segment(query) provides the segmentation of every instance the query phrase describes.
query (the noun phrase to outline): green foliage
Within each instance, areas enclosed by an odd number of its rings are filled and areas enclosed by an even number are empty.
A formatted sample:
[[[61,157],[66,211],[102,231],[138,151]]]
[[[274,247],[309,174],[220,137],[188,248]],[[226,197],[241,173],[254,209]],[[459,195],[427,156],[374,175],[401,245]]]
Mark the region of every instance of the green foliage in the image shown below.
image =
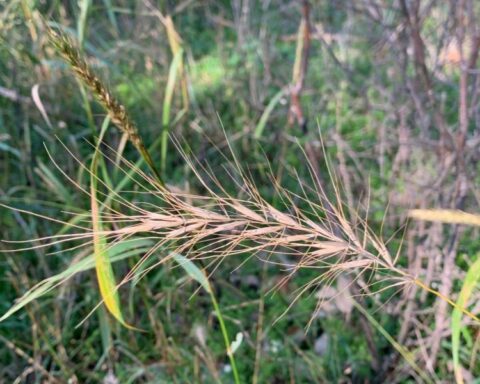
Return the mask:
[[[419,124],[418,112],[399,89],[406,88],[405,77],[417,86],[415,66],[410,61],[401,75],[399,59],[380,44],[384,26],[354,12],[347,1],[312,2],[311,18],[324,33],[313,37],[308,68],[300,99],[307,122],[306,129],[289,123],[291,78],[300,13],[294,2],[208,2],[58,1],[44,2],[13,0],[0,6],[0,203],[56,219],[61,223],[1,207],[2,240],[32,242],[33,248],[15,254],[1,253],[0,268],[4,273],[0,282],[0,375],[8,382],[18,381],[107,382],[109,371],[120,383],[191,382],[374,382],[378,379],[373,364],[372,346],[359,322],[366,319],[372,330],[373,346],[398,382],[412,382],[414,374],[428,382],[431,378],[414,357],[422,354],[399,343],[396,338],[402,326],[403,297],[386,282],[375,281],[373,273],[362,277],[381,292],[347,314],[335,309],[316,314],[320,285],[312,287],[290,308],[300,290],[319,275],[318,269],[306,267],[287,280],[293,262],[286,249],[279,247],[278,255],[240,253],[212,265],[208,245],[204,249],[204,259],[191,261],[188,253],[171,255],[161,246],[148,256],[121,290],[116,286],[159,241],[159,233],[119,241],[102,237],[82,248],[72,239],[43,248],[37,238],[69,235],[91,224],[92,207],[97,228],[118,228],[102,215],[108,206],[114,212],[139,213],[124,204],[117,194],[138,207],[162,212],[154,191],[159,184],[140,175],[159,168],[168,187],[189,194],[204,194],[205,188],[185,162],[184,155],[198,159],[197,171],[203,176],[207,170],[223,183],[224,190],[241,200],[245,198],[244,180],[234,175],[234,166],[224,156],[230,146],[247,176],[254,181],[262,197],[282,212],[292,213],[291,202],[283,200],[272,179],[296,196],[295,204],[311,221],[328,216],[319,207],[321,203],[304,148],[311,143],[320,171],[321,186],[329,197],[336,194],[328,175],[327,162],[331,163],[342,195],[353,197],[352,211],[359,211],[373,233],[382,234],[392,255],[399,251],[398,265],[406,269],[413,263],[402,240],[405,213],[396,207],[384,213],[391,199],[407,196],[412,187],[405,175],[421,172],[420,181],[436,174],[438,160],[429,146],[439,135],[431,120],[421,141],[416,138],[426,129]],[[472,365],[471,373],[480,377],[480,368],[469,352],[478,344],[476,324],[462,325],[462,311],[478,288],[477,232],[468,232],[462,239],[455,266],[466,273],[464,281],[453,281],[453,292],[459,292],[452,318],[452,341],[441,344],[437,377],[451,382],[451,352],[458,379],[459,366]],[[459,69],[452,68],[433,80],[441,111],[454,132],[458,121]],[[74,72],[91,72],[78,81],[50,44],[42,17],[78,44],[78,53],[62,43],[59,48],[71,53]],[[105,113],[121,115],[124,107],[130,114],[126,131],[107,130],[97,153],[94,148]],[[137,332],[118,326],[105,310],[91,314],[102,299],[95,278],[95,265],[103,265],[103,300],[110,298],[109,313],[147,332]],[[165,29],[155,11],[170,15],[182,41],[180,53],[172,54]],[[397,162],[400,120],[397,114],[404,111],[410,135],[408,159]],[[395,2],[390,1],[380,15],[385,26],[405,33]],[[52,125],[48,126],[29,95],[34,85],[40,83],[39,96]],[[425,16],[424,31],[433,45],[438,22],[434,16]],[[424,331],[435,327],[434,318],[416,308]],[[431,295],[414,302],[434,312],[437,301]],[[239,333],[244,338],[234,354],[227,353]],[[188,89],[188,106],[181,94],[183,78]],[[430,196],[435,188],[428,184],[418,195]],[[1,243],[1,250],[17,248],[18,244]],[[121,138],[124,133],[135,136],[129,145]],[[478,175],[471,171],[472,185],[479,185]],[[315,346],[323,336],[324,350],[319,352]],[[180,139],[174,144],[166,139],[169,134]],[[362,222],[352,214],[356,231]],[[475,197],[464,202],[474,208]],[[236,3],[251,5],[237,10]],[[469,134],[475,134],[472,117]],[[412,236],[414,244],[426,241]]]

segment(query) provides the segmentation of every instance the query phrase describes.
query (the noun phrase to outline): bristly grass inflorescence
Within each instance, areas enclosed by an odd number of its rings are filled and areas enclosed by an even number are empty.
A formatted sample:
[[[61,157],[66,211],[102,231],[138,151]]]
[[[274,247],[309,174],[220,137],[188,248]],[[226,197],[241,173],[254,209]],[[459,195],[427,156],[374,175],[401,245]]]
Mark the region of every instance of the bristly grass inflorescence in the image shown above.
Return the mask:
[[[50,41],[70,65],[77,78],[89,88],[107,112],[113,122],[128,138],[139,152],[155,176],[156,181],[123,159],[124,164],[143,178],[138,184],[139,188],[161,200],[155,211],[129,201],[103,183],[120,205],[134,213],[126,214],[107,209],[102,215],[102,221],[116,224],[114,229],[101,231],[100,235],[106,237],[113,245],[137,236],[147,236],[157,242],[119,284],[123,284],[137,277],[138,270],[142,276],[152,269],[164,263],[175,253],[187,255],[189,259],[202,259],[210,261],[215,267],[224,257],[248,254],[263,261],[280,265],[289,272],[284,280],[289,280],[300,268],[318,269],[319,275],[299,292],[305,292],[322,284],[331,284],[341,273],[352,273],[355,280],[368,271],[377,272],[391,283],[389,287],[414,284],[457,307],[453,301],[427,286],[418,279],[396,265],[398,256],[392,257],[384,244],[361,217],[355,217],[356,226],[352,225],[344,211],[342,200],[337,192],[337,204],[331,203],[323,191],[314,189],[298,179],[303,191],[310,189],[317,193],[317,201],[313,201],[306,193],[302,196],[291,193],[281,187],[272,176],[272,184],[288,207],[288,212],[283,212],[263,199],[254,184],[242,171],[238,161],[234,158],[235,165],[242,181],[242,199],[227,193],[222,182],[199,163],[184,157],[207,193],[203,196],[171,191],[166,188],[140,135],[137,128],[122,105],[94,72],[73,42],[68,36],[47,26],[47,30]],[[90,246],[96,233],[89,230],[57,238],[46,238],[46,246],[73,240],[88,240],[84,244]],[[145,260],[160,250],[166,256],[147,268],[140,269]],[[300,199],[309,206],[311,212],[305,212],[294,203]],[[478,322],[477,317],[464,308],[457,309]],[[276,257],[279,253],[288,257],[280,260]],[[200,173],[209,175],[207,181]],[[149,185],[154,189],[146,189],[145,185]],[[89,173],[88,168],[79,162]]]
[[[110,90],[100,79],[89,65],[75,44],[68,36],[61,32],[54,30],[47,25],[46,29],[48,34],[49,40],[71,67],[76,77],[90,89],[93,94],[107,112],[113,123],[121,132],[125,134],[143,158],[159,183],[163,186],[164,184],[163,180],[155,166],[153,160],[142,139],[138,132],[138,128],[129,116],[125,108],[115,97]]]
[[[233,183],[237,184],[241,190],[237,197],[225,190],[226,179],[219,180],[218,176],[200,163],[183,155],[205,191],[202,195],[176,190],[169,190],[155,183],[153,179],[123,158],[121,171],[130,175],[133,169],[134,182],[139,188],[139,196],[133,201],[122,193],[113,190],[99,178],[98,182],[109,192],[100,194],[106,196],[113,194],[117,203],[117,209],[107,208],[101,215],[102,222],[115,224],[113,229],[103,230],[99,233],[77,227],[80,231],[72,234],[38,239],[45,246],[77,240],[81,240],[85,246],[91,246],[95,235],[100,235],[106,239],[110,247],[146,236],[153,244],[121,281],[119,286],[144,276],[154,269],[163,265],[177,254],[185,255],[189,260],[203,260],[207,265],[207,269],[214,272],[226,257],[239,257],[239,267],[249,258],[256,258],[261,262],[277,266],[286,272],[279,285],[287,282],[302,270],[311,269],[318,271],[318,276],[296,291],[291,306],[305,293],[332,284],[342,274],[350,274],[354,281],[361,282],[361,295],[368,295],[389,288],[416,285],[457,307],[453,301],[427,286],[421,281],[396,264],[399,255],[391,255],[384,243],[369,227],[367,221],[354,212],[354,226],[346,213],[340,195],[326,207],[320,202],[326,201],[326,195],[298,178],[303,191],[300,195],[288,191],[272,180],[287,210],[276,208],[263,198],[253,182],[241,169],[239,163],[235,161],[236,175],[231,175]],[[476,322],[480,320],[464,308],[457,308]],[[116,154],[104,154],[106,159],[115,165]],[[141,203],[144,194],[149,194],[149,202]],[[320,300],[314,315],[321,309],[324,301]],[[305,210],[296,203],[301,201],[309,208]],[[77,160],[87,173],[91,171]],[[150,197],[156,199],[158,203],[152,204]],[[153,256],[157,261],[146,263]],[[329,215],[325,214],[326,209],[330,210]]]

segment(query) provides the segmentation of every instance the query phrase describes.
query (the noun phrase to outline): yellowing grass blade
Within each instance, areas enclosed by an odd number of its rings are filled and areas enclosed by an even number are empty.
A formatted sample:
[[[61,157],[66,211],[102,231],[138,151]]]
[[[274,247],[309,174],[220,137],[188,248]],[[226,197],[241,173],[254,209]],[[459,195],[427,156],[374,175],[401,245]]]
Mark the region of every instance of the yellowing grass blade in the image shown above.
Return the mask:
[[[101,295],[104,302],[109,312],[119,321],[123,324],[124,320],[119,305],[118,292],[117,294],[116,285],[112,267],[110,263],[105,236],[97,234],[102,230],[102,224],[98,214],[99,213],[98,206],[96,199],[96,189],[92,184],[91,191],[92,195],[91,199],[92,221],[94,234],[93,237],[96,273]]]
[[[164,26],[165,26],[170,47],[173,56],[177,56],[182,50],[182,40],[175,28],[172,18],[168,15],[164,20]],[[189,101],[188,94],[186,72],[183,63],[183,54],[181,57],[178,67],[178,72],[180,76],[181,87],[182,91],[183,105],[184,103],[183,109],[188,110]]]
[[[63,271],[55,275],[49,277],[41,281],[31,288],[19,298],[15,302],[9,310],[0,317],[0,322],[5,320],[20,310],[33,301],[48,294],[61,284],[69,280],[78,274],[89,270],[95,268],[95,264],[94,255],[92,254],[79,261],[75,261],[67,268]],[[141,239],[131,239],[124,242],[120,242],[112,245],[109,250],[110,261],[115,262],[147,252],[154,245],[151,240]]]
[[[460,293],[456,303],[457,306],[453,310],[451,323],[452,333],[452,353],[455,376],[457,384],[464,384],[462,370],[459,359],[460,340],[462,312],[459,308],[463,308],[468,305],[468,301],[475,287],[480,280],[480,254],[478,254],[476,260],[469,269],[466,276]]]
[[[170,115],[174,91],[178,69],[182,59],[183,52],[180,48],[180,51],[175,55],[170,67],[168,80],[165,92],[165,96],[164,100],[162,116],[162,132],[161,155],[161,168],[162,172],[166,172],[166,161],[168,141],[168,133],[170,125]]]
[[[95,268],[101,296],[106,307],[111,314],[124,326],[129,327],[125,322],[119,304],[119,300],[115,278],[112,266],[109,257],[108,245],[105,236],[100,234],[103,229],[97,197],[97,165],[99,153],[99,147],[103,135],[110,119],[106,119],[102,128],[102,132],[97,144],[91,165],[90,174],[91,213],[92,217],[93,243],[94,250]]]
[[[304,18],[303,20],[302,18],[297,35],[297,43],[296,48],[295,59],[293,69],[292,79],[293,85],[299,81],[301,75],[302,59],[302,54],[304,47],[304,39],[307,27],[307,24]]]
[[[409,217],[420,220],[431,221],[453,224],[462,224],[469,225],[480,226],[480,215],[472,214],[462,211],[458,210],[440,209],[415,209],[409,211]]]

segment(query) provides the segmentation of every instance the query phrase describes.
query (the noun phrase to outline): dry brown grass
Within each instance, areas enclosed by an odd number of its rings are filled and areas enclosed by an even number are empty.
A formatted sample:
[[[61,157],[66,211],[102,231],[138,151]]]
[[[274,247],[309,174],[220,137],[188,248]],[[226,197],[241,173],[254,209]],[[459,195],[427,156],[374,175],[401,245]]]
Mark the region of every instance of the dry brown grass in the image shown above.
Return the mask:
[[[164,187],[123,158],[121,170],[127,174],[134,168],[134,181],[140,190],[136,199],[141,202],[143,193],[156,198],[156,205],[134,203],[119,193],[107,189],[104,196],[113,193],[121,210],[106,209],[101,215],[102,222],[113,227],[100,233],[78,226],[74,234],[38,239],[44,246],[77,240],[81,241],[81,245],[90,246],[95,235],[105,236],[111,244],[126,241],[132,237],[145,236],[157,242],[138,262],[121,281],[120,286],[135,278],[144,276],[170,259],[173,254],[182,254],[193,260],[203,260],[212,273],[226,257],[238,257],[239,268],[249,258],[256,257],[259,261],[276,265],[287,273],[279,283],[278,287],[290,280],[302,269],[318,269],[318,276],[298,291],[292,305],[306,292],[331,284],[342,274],[351,274],[354,282],[361,280],[362,294],[371,294],[379,289],[372,289],[378,285],[384,290],[386,281],[388,288],[414,284],[439,296],[436,292],[395,264],[399,254],[392,256],[381,239],[370,230],[367,221],[355,213],[347,214],[338,191],[335,202],[329,201],[324,192],[309,188],[304,181],[297,179],[305,194],[296,195],[275,184],[286,211],[281,211],[262,198],[257,188],[236,163],[237,173],[230,181],[239,185],[240,190],[237,196],[230,195],[223,186],[229,182],[224,179],[220,182],[213,173],[194,159],[184,157],[207,193],[200,195]],[[143,268],[145,261],[160,250],[165,256],[155,263]],[[295,201],[303,202],[309,207],[308,212],[298,206]],[[104,156],[114,164],[116,156]],[[318,196],[317,202],[312,200],[312,192]],[[320,310],[323,301],[319,300],[316,311]],[[347,215],[354,215],[355,226]],[[77,160],[86,172],[90,170]],[[328,201],[328,209],[321,202]],[[106,188],[107,184],[97,181]]]

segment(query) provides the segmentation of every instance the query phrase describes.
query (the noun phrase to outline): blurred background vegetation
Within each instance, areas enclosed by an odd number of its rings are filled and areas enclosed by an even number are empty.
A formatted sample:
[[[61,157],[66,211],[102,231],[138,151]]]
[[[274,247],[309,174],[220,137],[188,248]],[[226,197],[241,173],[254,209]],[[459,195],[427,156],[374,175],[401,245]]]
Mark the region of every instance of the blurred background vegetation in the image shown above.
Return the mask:
[[[284,210],[270,175],[284,188],[299,194],[300,187],[294,174],[313,184],[308,161],[319,173],[323,187],[330,196],[335,192],[326,165],[332,163],[345,205],[367,218],[370,229],[382,237],[403,268],[455,301],[467,272],[480,250],[478,229],[466,226],[406,221],[409,208],[453,208],[477,213],[480,196],[478,165],[480,158],[478,49],[480,32],[477,26],[480,4],[473,0],[428,1],[424,0],[200,0],[196,1],[140,0],[0,0],[0,203],[67,221],[90,211],[90,200],[78,186],[88,189],[89,175],[74,159],[88,165],[106,113],[49,41],[45,23],[73,39],[89,64],[127,108],[168,186],[200,195],[205,191],[172,141],[165,144],[163,133],[179,138],[177,145],[219,176],[230,172],[231,163],[218,153],[228,153],[228,142],[266,200]],[[433,382],[454,382],[449,305],[418,288],[385,290],[372,296],[351,298],[351,280],[344,276],[330,286],[319,286],[300,298],[282,318],[300,288],[316,277],[315,270],[302,270],[278,289],[273,289],[289,272],[247,256],[226,259],[210,278],[231,338],[241,331],[243,340],[235,355],[242,383],[404,383],[422,381],[393,344],[402,345]],[[180,269],[168,263],[119,290],[122,306],[127,321],[147,332],[135,332],[122,327],[101,307],[88,317],[100,300],[94,270],[80,273],[0,324],[0,383],[225,383],[234,382],[220,329],[208,295]],[[0,314],[5,313],[19,296],[39,282],[66,269],[92,252],[69,250],[74,242],[15,253],[1,253]],[[2,207],[0,215],[1,238],[11,242],[65,233],[66,226]],[[465,318],[461,325],[460,363],[465,382],[473,383],[480,374],[478,325]],[[114,127],[105,134],[105,142],[133,163],[140,155]],[[114,264],[117,276],[125,275],[141,254]],[[113,166],[103,168],[113,187],[125,178]],[[478,289],[472,293],[470,311],[480,313]],[[235,196],[239,188],[230,179],[223,187]],[[319,311],[314,310],[321,299],[329,299]],[[139,188],[126,180],[125,190]],[[1,250],[17,247],[0,243]],[[76,182],[70,184],[59,169]],[[358,304],[369,313],[356,310]]]

